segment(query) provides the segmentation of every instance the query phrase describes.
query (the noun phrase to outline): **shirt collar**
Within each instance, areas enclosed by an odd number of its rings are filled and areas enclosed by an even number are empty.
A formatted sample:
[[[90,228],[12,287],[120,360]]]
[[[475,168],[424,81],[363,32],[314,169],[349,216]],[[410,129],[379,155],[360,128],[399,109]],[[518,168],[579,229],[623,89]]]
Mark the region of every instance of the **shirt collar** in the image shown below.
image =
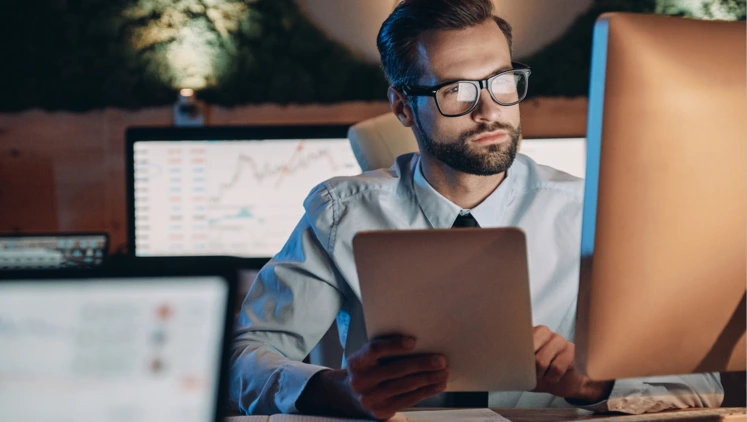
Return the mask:
[[[462,209],[435,190],[425,178],[422,173],[420,158],[415,168],[414,181],[415,191],[419,205],[433,228],[450,228]],[[500,227],[505,208],[509,201],[513,183],[515,177],[511,176],[512,171],[507,171],[506,176],[499,186],[481,203],[469,211],[481,227]]]

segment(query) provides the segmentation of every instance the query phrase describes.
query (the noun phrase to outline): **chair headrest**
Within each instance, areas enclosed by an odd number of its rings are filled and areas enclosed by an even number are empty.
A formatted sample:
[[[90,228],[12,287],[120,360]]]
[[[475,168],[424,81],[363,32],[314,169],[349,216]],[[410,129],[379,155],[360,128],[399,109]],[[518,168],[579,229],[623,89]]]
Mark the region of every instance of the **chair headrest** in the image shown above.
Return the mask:
[[[407,153],[418,151],[418,146],[414,135],[411,129],[403,126],[393,113],[388,113],[361,122],[351,127],[348,132],[348,138],[355,156],[362,170],[367,171],[382,168],[388,168],[392,166],[397,156]]]

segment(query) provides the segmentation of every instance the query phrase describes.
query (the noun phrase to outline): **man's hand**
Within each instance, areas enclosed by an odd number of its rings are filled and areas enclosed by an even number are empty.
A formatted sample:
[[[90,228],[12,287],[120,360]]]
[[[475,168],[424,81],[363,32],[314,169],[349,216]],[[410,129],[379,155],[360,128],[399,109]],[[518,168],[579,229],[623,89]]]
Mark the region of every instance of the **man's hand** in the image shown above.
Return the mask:
[[[396,412],[412,406],[424,399],[440,393],[445,389],[449,374],[446,359],[443,355],[432,354],[412,356],[404,356],[411,353],[415,346],[415,339],[401,336],[392,336],[372,340],[359,351],[349,358],[347,369],[324,371],[317,374],[310,380],[295,406],[304,413],[334,415],[332,416],[370,417],[383,420],[391,418]]]
[[[614,381],[593,381],[576,371],[574,365],[575,345],[558,334],[554,333],[546,326],[536,326],[533,332],[535,355],[535,362],[537,374],[537,385],[533,391],[538,392],[544,392],[575,401],[593,403],[607,399]]]

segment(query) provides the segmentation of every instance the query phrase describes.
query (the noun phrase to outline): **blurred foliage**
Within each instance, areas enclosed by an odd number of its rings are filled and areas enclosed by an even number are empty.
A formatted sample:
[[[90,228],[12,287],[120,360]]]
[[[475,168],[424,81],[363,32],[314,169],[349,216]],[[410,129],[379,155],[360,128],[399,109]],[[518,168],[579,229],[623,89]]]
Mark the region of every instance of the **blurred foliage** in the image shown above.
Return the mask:
[[[139,53],[149,72],[166,83],[176,88],[190,88],[199,89],[211,85],[215,85],[229,66],[230,61],[236,59],[237,47],[234,37],[240,28],[246,28],[245,32],[255,31],[259,28],[260,22],[255,9],[250,10],[247,3],[241,0],[215,0],[211,1],[189,0],[138,0],[134,5],[124,10],[121,15],[130,22],[128,36],[130,46]]]
[[[253,7],[260,21],[259,27],[242,27],[235,36],[238,50],[219,83],[204,90],[201,96],[211,102],[229,105],[235,104],[267,102],[287,103],[332,102],[351,100],[385,100],[387,85],[379,66],[358,61],[345,47],[330,41],[304,17],[295,4],[289,0],[258,0]]]
[[[703,19],[745,20],[745,0],[594,0],[590,8],[575,20],[561,37],[544,47],[538,52],[522,60],[532,67],[529,92],[529,96],[587,96],[588,92],[593,27],[596,20],[602,13],[617,11],[621,12],[652,13]]]
[[[747,5],[745,0],[657,0],[657,4],[654,13],[670,15],[690,17],[700,19],[737,20],[744,20],[747,13]]]
[[[133,108],[171,104],[175,101],[178,89],[185,86],[204,87],[198,93],[199,97],[216,104],[336,102],[350,100],[385,100],[387,85],[379,67],[357,59],[346,48],[330,40],[307,20],[292,0],[5,0],[2,6],[0,35],[0,111],[16,111],[32,108],[79,111],[108,107]]]
[[[5,0],[2,4],[0,32],[0,112],[18,111],[31,108],[78,111],[109,107],[132,108],[172,104],[180,87],[197,87],[199,97],[211,103],[229,106],[241,104],[334,102],[352,100],[386,100],[386,83],[378,66],[361,62],[341,45],[331,41],[306,19],[292,0]],[[657,13],[700,18],[745,19],[745,0],[595,0],[589,10],[577,19],[563,36],[525,60],[533,69],[530,92],[534,96],[577,96],[587,94],[592,32],[595,19],[606,11]]]

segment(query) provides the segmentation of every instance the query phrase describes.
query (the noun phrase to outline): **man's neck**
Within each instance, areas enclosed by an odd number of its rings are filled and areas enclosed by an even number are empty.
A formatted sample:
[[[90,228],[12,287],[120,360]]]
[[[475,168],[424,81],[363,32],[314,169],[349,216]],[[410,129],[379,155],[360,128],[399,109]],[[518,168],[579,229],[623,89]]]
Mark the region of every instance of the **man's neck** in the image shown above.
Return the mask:
[[[481,203],[492,194],[505,178],[505,172],[489,176],[478,176],[459,172],[427,154],[421,154],[421,169],[425,178],[434,189],[446,198],[463,209],[472,209]]]

